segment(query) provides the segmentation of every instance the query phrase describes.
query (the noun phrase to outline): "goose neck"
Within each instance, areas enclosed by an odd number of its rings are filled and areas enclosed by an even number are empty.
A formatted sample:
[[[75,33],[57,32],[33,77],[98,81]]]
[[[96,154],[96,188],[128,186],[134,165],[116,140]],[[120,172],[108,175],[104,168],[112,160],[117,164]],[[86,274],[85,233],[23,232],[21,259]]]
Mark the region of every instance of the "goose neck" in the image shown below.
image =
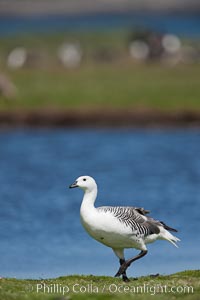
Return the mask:
[[[94,207],[94,205],[97,195],[97,190],[93,190],[91,191],[85,191],[82,203],[82,206],[93,207]]]

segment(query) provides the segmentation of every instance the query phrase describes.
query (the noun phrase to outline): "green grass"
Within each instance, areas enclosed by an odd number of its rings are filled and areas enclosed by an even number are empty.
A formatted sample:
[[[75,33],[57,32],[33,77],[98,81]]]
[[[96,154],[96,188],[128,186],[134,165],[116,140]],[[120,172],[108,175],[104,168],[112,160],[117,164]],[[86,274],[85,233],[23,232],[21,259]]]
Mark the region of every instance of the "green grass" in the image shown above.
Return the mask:
[[[110,107],[123,108],[132,107],[141,108],[146,107],[166,110],[189,109],[200,109],[200,66],[178,66],[172,69],[155,65],[138,66],[124,63],[122,64],[86,65],[77,70],[66,71],[62,69],[44,70],[32,70],[24,69],[9,73],[18,90],[16,98],[12,101],[0,100],[0,109],[32,108],[51,107],[63,108],[80,107]]]
[[[196,270],[191,271],[186,271],[170,275],[153,278],[149,276],[141,277],[136,280],[132,278],[129,283],[124,283],[121,279],[117,278],[98,276],[69,276],[53,279],[31,280],[5,279],[4,278],[0,280],[0,299],[7,300],[23,300],[28,299],[32,300],[49,299],[53,300],[86,299],[126,299],[147,300],[155,298],[161,300],[170,299],[199,300],[200,294],[200,271]]]
[[[12,101],[7,100],[0,96],[0,110],[30,109],[51,107],[60,109],[67,108],[106,108],[149,108],[165,110],[177,110],[181,109],[200,110],[200,64],[178,65],[174,67],[164,66],[158,63],[151,63],[143,65],[134,63],[128,55],[127,45],[129,33],[123,31],[119,32],[109,32],[73,33],[59,34],[52,36],[30,36],[7,38],[1,38],[0,43],[0,65],[1,71],[8,75],[16,86],[17,90],[16,98]],[[5,59],[10,50],[17,46],[24,46],[30,50],[39,49],[46,54],[44,61],[37,67],[28,67],[18,70],[13,70],[6,68]],[[59,64],[56,57],[57,48],[65,41],[75,41],[79,41],[85,53],[84,61],[80,67],[74,70],[66,69]],[[103,62],[95,61],[92,57],[93,53],[99,49],[105,49],[110,49],[119,54],[119,59],[115,57],[114,61],[108,62]]]

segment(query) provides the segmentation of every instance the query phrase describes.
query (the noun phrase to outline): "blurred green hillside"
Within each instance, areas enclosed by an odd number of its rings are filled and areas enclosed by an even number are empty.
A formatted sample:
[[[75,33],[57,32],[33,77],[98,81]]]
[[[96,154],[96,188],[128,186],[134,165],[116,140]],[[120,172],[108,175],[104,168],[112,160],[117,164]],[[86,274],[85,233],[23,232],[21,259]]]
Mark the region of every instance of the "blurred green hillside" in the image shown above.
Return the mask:
[[[51,35],[34,35],[9,38],[5,37],[0,39],[0,72],[14,87],[14,92],[7,96],[2,87],[0,77],[0,110],[7,110],[41,108],[76,108],[80,107],[99,108],[149,108],[167,110],[200,110],[200,60],[170,62],[155,58],[144,62],[134,60],[129,53],[129,46],[130,33],[125,31],[108,31],[109,32],[74,33]],[[71,43],[81,49],[81,60],[79,65],[71,67],[63,65],[58,56],[60,46]],[[17,47],[25,49],[29,56],[26,63],[20,68],[11,67],[8,63],[9,54]],[[191,41],[183,41],[187,47],[191,47]],[[199,41],[193,41],[195,47],[199,47]]]

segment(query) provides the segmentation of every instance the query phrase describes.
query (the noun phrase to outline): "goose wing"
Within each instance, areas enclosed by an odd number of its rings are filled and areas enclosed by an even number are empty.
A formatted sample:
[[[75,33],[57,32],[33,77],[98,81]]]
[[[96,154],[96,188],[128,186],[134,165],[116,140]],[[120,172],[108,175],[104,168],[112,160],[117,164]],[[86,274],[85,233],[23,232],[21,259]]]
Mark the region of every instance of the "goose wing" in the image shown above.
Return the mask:
[[[132,231],[138,234],[146,236],[152,234],[158,234],[160,231],[159,226],[164,226],[159,221],[155,220],[152,218],[146,216],[146,214],[150,212],[144,209],[145,208],[131,207],[120,207],[122,206],[115,207],[109,206],[105,206],[103,207],[99,207],[98,210],[101,211],[112,213],[119,221],[132,229]]]

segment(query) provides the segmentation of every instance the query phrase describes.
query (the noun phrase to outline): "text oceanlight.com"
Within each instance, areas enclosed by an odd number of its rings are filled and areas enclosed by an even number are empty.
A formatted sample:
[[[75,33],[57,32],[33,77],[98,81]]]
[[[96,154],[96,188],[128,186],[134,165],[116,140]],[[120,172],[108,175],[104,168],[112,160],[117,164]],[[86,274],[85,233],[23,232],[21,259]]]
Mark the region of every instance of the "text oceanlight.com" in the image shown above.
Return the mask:
[[[65,295],[69,293],[82,294],[86,293],[93,294],[103,293],[118,294],[148,294],[152,295],[165,293],[176,294],[176,293],[181,294],[190,294],[194,293],[193,286],[177,286],[157,285],[159,284],[153,285],[146,284],[140,285],[130,285],[120,284],[118,285],[113,283],[113,284],[104,285],[100,287],[93,284],[88,284],[84,285],[77,283],[70,285],[55,284],[37,283],[39,284],[29,286],[28,290],[33,291],[38,293],[49,294],[60,294]]]

